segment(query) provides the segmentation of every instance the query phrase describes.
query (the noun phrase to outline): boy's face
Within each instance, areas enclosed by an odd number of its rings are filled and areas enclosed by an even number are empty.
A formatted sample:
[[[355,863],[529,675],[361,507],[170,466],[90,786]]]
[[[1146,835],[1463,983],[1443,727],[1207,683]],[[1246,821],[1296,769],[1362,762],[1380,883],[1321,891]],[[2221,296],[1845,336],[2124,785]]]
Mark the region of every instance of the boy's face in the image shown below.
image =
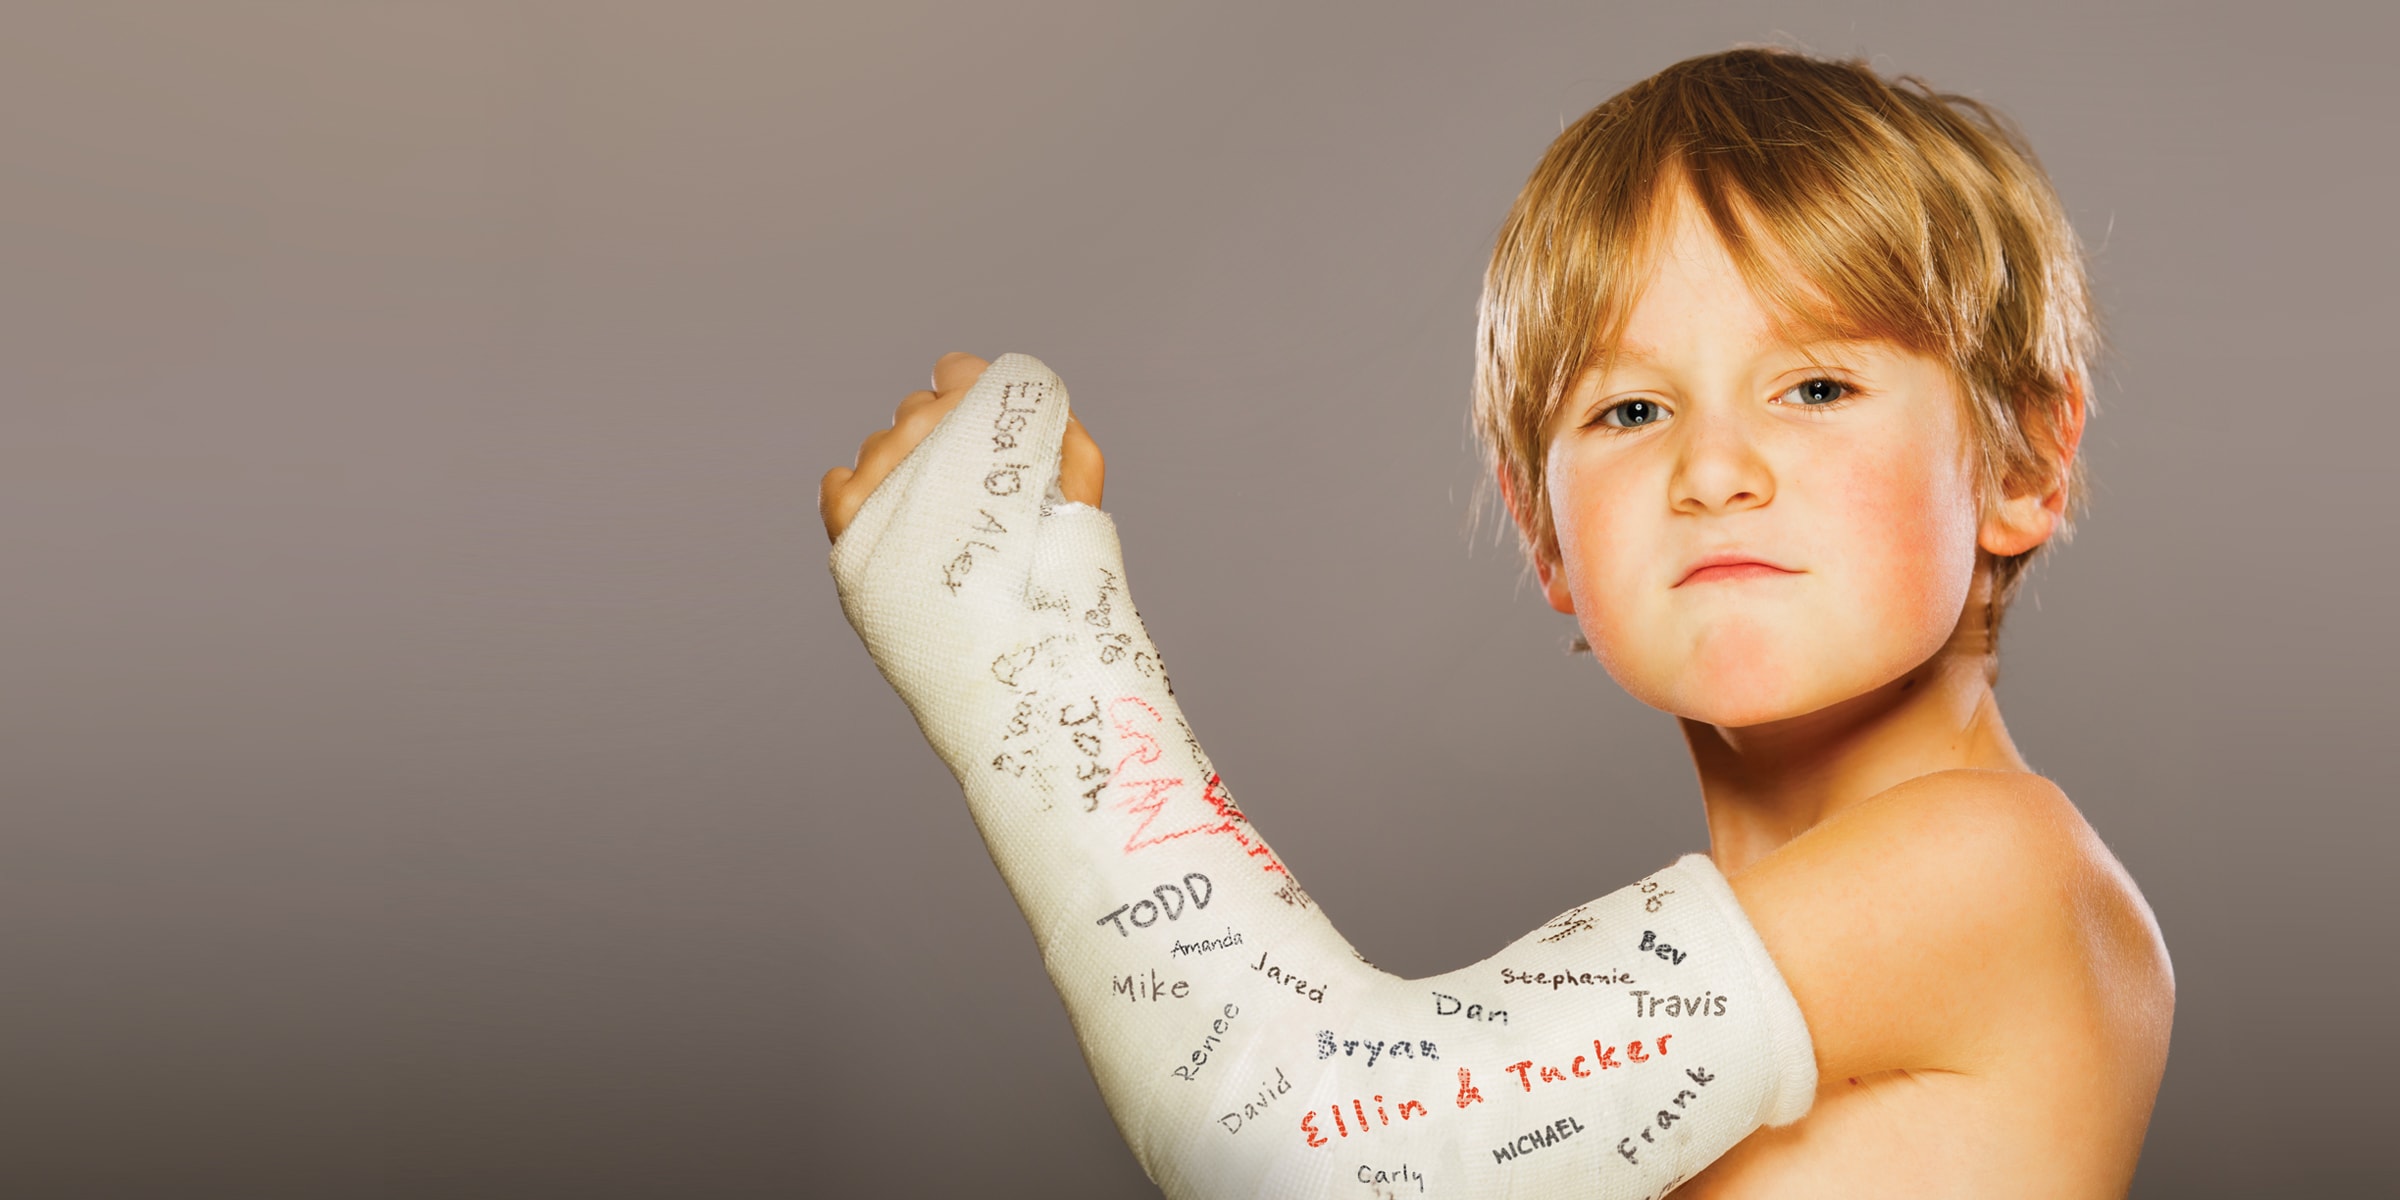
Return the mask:
[[[1623,688],[1652,707],[1715,725],[1738,727],[1809,713],[1889,682],[1936,654],[1957,625],[1973,580],[1979,536],[1978,505],[1963,408],[1954,380],[1938,360],[1883,341],[1826,343],[1812,348],[1821,367],[1781,340],[1705,218],[1687,198],[1676,200],[1653,275],[1632,314],[1611,371],[1587,370],[1575,383],[1548,433],[1547,474],[1559,558],[1538,564],[1552,606],[1575,614],[1597,657]]]

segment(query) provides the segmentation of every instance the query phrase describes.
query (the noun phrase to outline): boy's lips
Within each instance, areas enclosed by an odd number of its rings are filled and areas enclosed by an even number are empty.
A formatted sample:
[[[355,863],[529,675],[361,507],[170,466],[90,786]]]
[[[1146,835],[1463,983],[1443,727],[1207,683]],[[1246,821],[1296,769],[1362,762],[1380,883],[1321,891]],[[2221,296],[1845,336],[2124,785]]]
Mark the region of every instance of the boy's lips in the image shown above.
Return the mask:
[[[1681,587],[1689,584],[1739,580],[1801,573],[1749,552],[1727,551],[1707,555],[1692,564],[1674,586]]]

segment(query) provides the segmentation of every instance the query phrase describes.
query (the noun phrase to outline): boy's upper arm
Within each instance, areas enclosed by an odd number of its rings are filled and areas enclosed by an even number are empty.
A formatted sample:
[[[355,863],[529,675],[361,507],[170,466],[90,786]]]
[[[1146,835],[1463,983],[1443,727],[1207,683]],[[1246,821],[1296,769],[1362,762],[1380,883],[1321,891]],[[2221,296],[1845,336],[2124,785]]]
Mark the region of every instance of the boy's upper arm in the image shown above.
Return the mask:
[[[2062,792],[2038,775],[1954,770],[1912,780],[1825,821],[1732,878],[1731,884],[1802,1008],[1826,1081],[1895,1069],[1988,1073],[2007,1063],[2036,1066],[2029,1058],[2072,1058],[2125,1031],[2123,1023],[2162,1019],[2155,996],[2172,996],[2162,948],[2138,893]]]

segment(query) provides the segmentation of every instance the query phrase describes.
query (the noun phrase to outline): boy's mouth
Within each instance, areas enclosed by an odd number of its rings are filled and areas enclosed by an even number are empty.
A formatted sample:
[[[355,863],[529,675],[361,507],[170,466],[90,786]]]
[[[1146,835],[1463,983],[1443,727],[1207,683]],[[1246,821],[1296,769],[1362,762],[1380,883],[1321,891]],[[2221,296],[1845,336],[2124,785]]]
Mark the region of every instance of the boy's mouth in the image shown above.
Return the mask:
[[[1678,588],[1698,583],[1728,582],[1802,573],[1747,552],[1727,551],[1705,556],[1690,566],[1674,586]]]

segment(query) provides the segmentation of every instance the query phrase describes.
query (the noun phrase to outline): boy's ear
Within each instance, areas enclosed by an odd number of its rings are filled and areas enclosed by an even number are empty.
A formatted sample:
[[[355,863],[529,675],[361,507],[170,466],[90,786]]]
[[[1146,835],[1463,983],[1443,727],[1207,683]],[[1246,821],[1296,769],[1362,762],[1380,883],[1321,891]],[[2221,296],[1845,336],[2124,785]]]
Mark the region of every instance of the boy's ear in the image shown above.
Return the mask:
[[[1574,599],[1567,585],[1566,575],[1553,550],[1536,550],[1534,558],[1537,575],[1548,603],[1558,613],[1575,615]]]
[[[1551,546],[1536,541],[1532,556],[1537,575],[1547,601],[1554,610],[1572,616],[1575,612],[1572,594],[1566,584],[1565,574]],[[1499,490],[1507,510],[1519,529],[1528,533],[1527,540],[1532,541],[1527,515],[1518,504],[1512,480],[1505,464],[1495,468]]]
[[[2068,483],[2085,425],[2086,405],[2081,380],[2072,380],[2054,425],[2046,432],[2052,443],[2047,449],[2047,470],[2040,482],[2022,493],[2006,495],[1986,513],[1979,531],[1979,547],[1998,557],[2012,557],[2032,550],[2047,541],[2064,519],[2068,496]]]

